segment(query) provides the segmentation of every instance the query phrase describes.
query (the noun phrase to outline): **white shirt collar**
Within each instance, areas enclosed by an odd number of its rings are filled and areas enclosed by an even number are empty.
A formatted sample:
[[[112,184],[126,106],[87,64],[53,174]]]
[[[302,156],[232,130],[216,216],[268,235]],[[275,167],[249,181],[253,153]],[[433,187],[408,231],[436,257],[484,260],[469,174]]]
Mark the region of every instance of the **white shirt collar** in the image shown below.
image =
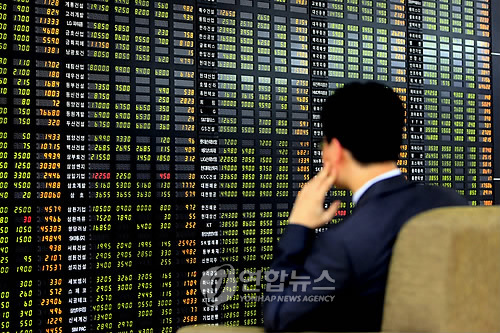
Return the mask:
[[[366,182],[366,183],[353,194],[352,199],[353,203],[356,204],[364,193],[374,184],[383,180],[397,176],[401,174],[401,171],[397,168],[395,169],[394,169],[379,175]]]

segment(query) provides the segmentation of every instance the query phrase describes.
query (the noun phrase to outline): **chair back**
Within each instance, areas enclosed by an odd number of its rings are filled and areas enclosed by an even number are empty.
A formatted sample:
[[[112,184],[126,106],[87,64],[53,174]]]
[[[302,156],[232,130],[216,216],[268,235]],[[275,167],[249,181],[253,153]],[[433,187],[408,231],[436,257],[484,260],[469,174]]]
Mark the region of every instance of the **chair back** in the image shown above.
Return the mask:
[[[434,209],[415,216],[404,225],[399,234],[392,255],[386,291],[382,332],[436,332],[456,333],[463,332],[500,332],[500,206],[488,207],[450,207]]]

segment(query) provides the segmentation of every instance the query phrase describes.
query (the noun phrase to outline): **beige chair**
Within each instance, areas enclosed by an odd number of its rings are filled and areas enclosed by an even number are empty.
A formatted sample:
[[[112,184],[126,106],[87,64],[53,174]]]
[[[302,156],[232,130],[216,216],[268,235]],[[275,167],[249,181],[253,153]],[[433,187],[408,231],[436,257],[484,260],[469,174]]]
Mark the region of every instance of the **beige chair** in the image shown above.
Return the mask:
[[[432,210],[415,216],[401,229],[396,242],[391,262],[385,299],[382,332],[433,332],[442,333],[477,332],[500,332],[500,206],[492,207],[451,207]],[[180,328],[179,333],[263,333],[263,327],[239,327],[199,325]]]

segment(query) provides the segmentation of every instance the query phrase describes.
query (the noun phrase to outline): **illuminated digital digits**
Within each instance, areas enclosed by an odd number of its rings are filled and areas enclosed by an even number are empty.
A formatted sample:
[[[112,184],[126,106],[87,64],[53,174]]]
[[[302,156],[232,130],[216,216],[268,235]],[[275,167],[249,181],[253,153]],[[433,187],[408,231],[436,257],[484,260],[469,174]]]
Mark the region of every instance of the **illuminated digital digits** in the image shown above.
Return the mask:
[[[236,273],[268,269],[277,242],[286,226],[295,195],[322,167],[321,143],[323,136],[320,107],[332,90],[352,80],[376,80],[387,83],[399,94],[405,106],[406,121],[398,167],[413,181],[454,188],[474,205],[493,205],[493,126],[491,2],[487,0],[406,1],[402,0],[71,0],[0,0],[0,332],[175,332],[180,326],[199,323],[239,325],[262,325],[261,304],[238,301],[244,292],[239,285],[235,297],[213,307],[204,302],[200,277],[207,268],[231,264]],[[328,200],[342,200],[334,224],[350,214],[353,207],[348,190],[332,189]],[[258,296],[257,284],[247,296]]]

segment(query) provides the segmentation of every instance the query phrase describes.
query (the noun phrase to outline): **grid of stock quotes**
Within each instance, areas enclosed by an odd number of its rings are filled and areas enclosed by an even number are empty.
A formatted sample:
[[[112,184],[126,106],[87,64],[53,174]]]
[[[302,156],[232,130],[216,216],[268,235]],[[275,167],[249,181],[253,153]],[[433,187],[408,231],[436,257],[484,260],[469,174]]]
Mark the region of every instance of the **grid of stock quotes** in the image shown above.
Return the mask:
[[[492,114],[490,0],[189,0],[0,0],[0,332],[175,332],[179,326],[198,323],[225,323],[231,325],[262,325],[261,306],[255,302],[240,302],[237,295],[258,295],[265,287],[256,285],[250,294],[239,287],[233,299],[214,307],[204,304],[199,281],[207,268],[231,263],[238,272],[268,269],[276,243],[284,228],[295,194],[321,167],[319,107],[330,91],[351,80],[374,79],[388,83],[400,95],[406,106],[407,121],[399,164],[410,180],[453,188],[468,198],[472,206],[493,204]],[[334,223],[350,213],[352,206],[348,191],[332,190],[330,195],[343,201]]]

